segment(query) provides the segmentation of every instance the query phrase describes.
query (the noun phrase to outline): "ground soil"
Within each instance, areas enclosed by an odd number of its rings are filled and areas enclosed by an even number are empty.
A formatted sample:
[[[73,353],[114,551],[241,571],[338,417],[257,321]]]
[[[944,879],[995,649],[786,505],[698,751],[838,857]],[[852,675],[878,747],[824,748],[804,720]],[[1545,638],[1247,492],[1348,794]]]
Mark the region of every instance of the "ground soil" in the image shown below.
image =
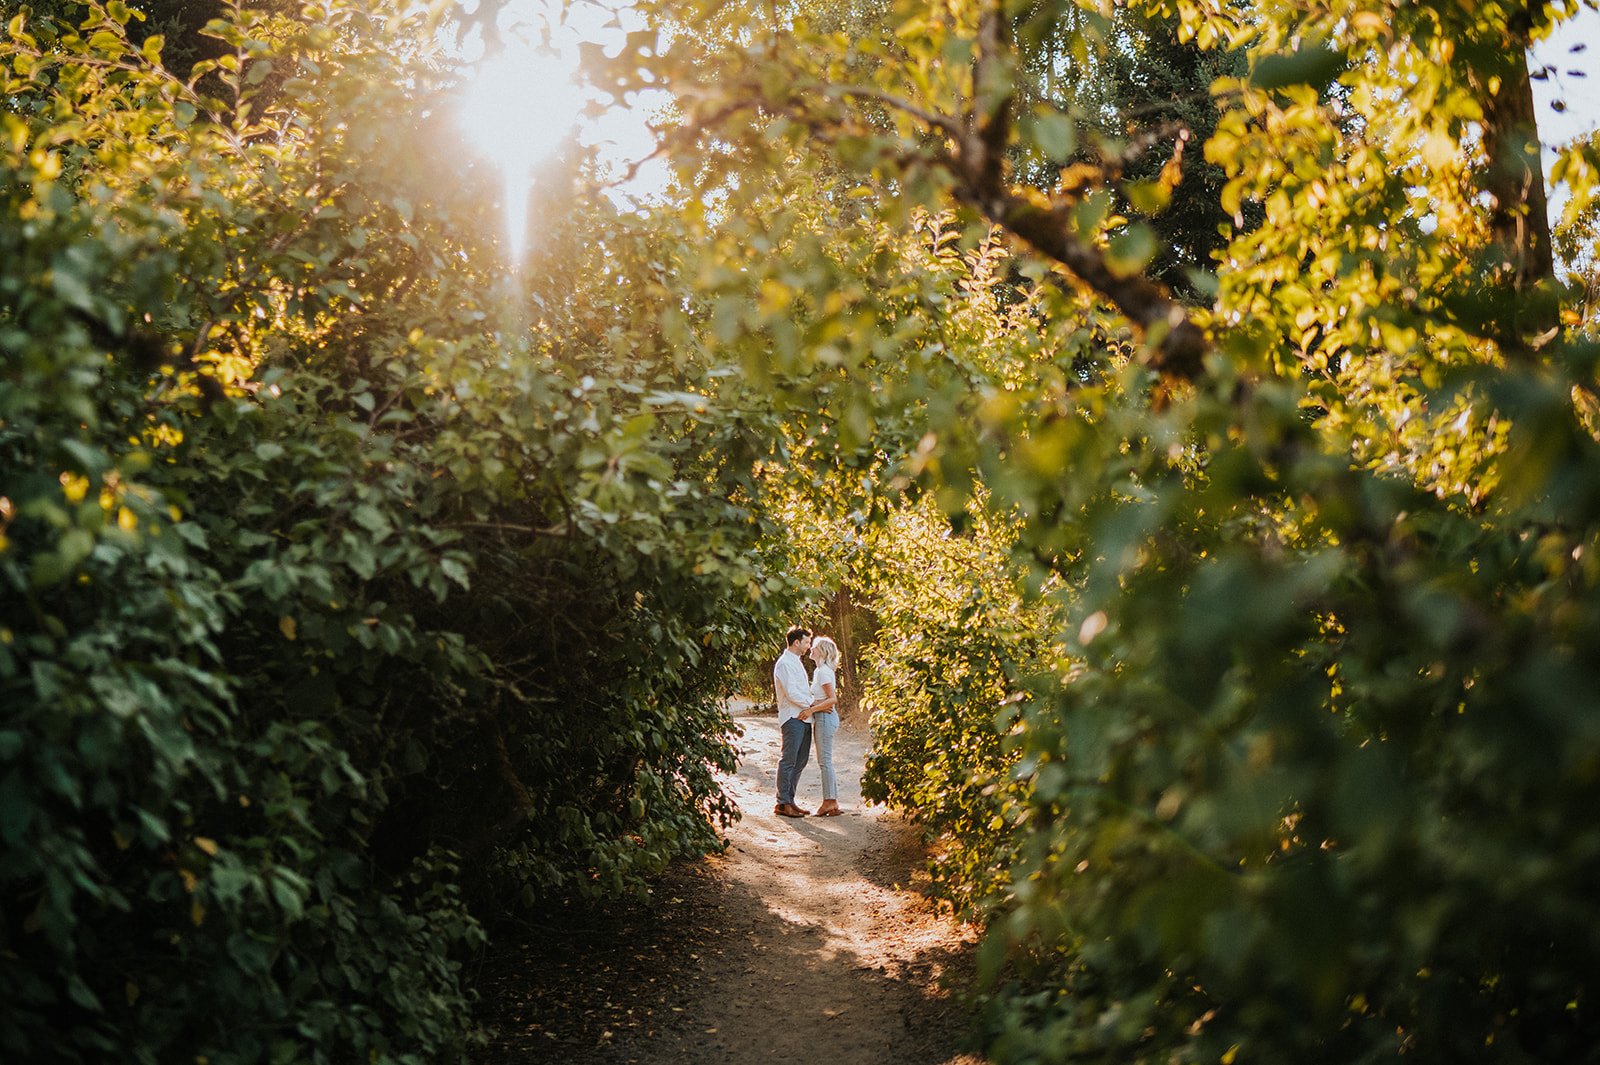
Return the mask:
[[[857,782],[871,735],[858,723],[846,722],[835,748],[844,816],[793,820],[772,814],[779,741],[775,715],[746,706],[737,709],[741,768],[724,783],[745,815],[730,831],[727,854],[676,867],[655,887],[650,904],[579,916],[567,913],[550,925],[500,937],[478,980],[491,1044],[478,1056],[482,1065],[560,1061],[574,1065],[718,1065],[786,1061],[839,1065],[981,1065],[981,1058],[964,1051],[970,1027],[957,990],[969,986],[975,933],[943,912],[916,888],[922,855],[914,828],[880,808],[863,805]],[[796,796],[800,805],[814,810],[821,798],[814,756]]]

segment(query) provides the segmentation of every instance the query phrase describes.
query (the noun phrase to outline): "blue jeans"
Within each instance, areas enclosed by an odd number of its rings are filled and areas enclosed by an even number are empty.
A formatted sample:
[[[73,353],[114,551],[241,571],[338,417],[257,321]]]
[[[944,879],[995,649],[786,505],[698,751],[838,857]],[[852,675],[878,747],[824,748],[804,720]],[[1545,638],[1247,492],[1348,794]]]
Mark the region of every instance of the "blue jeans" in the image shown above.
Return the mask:
[[[837,782],[833,761],[833,747],[835,735],[839,727],[839,717],[835,711],[826,711],[813,715],[814,733],[818,763],[821,776],[823,800],[838,800]]]
[[[808,762],[811,734],[811,724],[792,717],[781,725],[782,743],[782,752],[777,774],[777,801],[781,804],[792,804],[799,776]]]

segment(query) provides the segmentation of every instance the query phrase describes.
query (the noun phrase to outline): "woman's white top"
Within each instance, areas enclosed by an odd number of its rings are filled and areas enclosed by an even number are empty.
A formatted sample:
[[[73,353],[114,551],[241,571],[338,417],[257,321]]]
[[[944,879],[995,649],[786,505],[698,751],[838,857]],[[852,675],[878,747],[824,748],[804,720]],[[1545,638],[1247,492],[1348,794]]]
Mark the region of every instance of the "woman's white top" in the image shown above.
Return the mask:
[[[835,670],[826,664],[818,663],[811,679],[811,694],[813,702],[824,700],[828,697],[824,689],[823,684],[833,685],[834,695],[838,695],[838,689]],[[829,709],[824,713],[832,713],[837,711],[837,703]]]

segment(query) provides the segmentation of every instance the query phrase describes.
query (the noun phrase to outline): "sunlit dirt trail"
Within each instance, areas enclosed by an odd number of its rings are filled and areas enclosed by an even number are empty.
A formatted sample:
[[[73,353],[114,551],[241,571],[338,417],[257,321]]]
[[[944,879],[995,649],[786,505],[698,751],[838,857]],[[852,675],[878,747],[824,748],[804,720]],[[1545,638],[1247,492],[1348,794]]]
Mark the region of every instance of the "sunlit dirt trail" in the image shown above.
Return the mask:
[[[857,785],[869,737],[847,723],[835,743],[843,817],[792,820],[771,813],[779,734],[773,715],[741,712],[740,770],[726,784],[744,812],[725,855],[679,868],[662,883],[650,904],[600,925],[539,928],[523,943],[504,946],[484,976],[486,1021],[497,1030],[483,1062],[541,1061],[706,1065],[788,1061],[840,1065],[977,1065],[981,1059],[961,1051],[969,1024],[941,983],[964,986],[969,978],[974,932],[939,911],[910,886],[922,859],[914,829],[880,808],[862,806]],[[813,759],[803,775],[796,801],[812,810],[820,801],[820,782]]]

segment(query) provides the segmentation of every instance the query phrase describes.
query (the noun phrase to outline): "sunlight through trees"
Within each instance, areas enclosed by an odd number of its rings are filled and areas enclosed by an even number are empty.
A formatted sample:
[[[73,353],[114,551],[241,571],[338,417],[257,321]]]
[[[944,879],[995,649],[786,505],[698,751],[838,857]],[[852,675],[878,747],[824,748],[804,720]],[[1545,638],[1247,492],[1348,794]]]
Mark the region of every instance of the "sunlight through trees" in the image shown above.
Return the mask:
[[[8,1061],[429,1062],[471,1055],[472,960],[499,924],[562,902],[642,895],[667,863],[712,852],[736,812],[716,781],[735,759],[725,698],[775,654],[784,625],[846,593],[867,637],[846,677],[878,731],[863,788],[924,828],[936,890],[985,928],[977,1023],[993,1062],[1589,1061],[1598,1042],[1600,666],[1600,138],[1548,143],[1527,47],[1575,14],[1573,4],[911,2],[575,1],[577,86],[506,53],[515,76],[478,81],[480,135],[462,127],[466,39],[490,45],[505,4],[42,2],[5,6],[0,88],[0,1050]],[[571,110],[639,109],[670,172],[648,210],[633,210],[603,144],[567,133]]]

